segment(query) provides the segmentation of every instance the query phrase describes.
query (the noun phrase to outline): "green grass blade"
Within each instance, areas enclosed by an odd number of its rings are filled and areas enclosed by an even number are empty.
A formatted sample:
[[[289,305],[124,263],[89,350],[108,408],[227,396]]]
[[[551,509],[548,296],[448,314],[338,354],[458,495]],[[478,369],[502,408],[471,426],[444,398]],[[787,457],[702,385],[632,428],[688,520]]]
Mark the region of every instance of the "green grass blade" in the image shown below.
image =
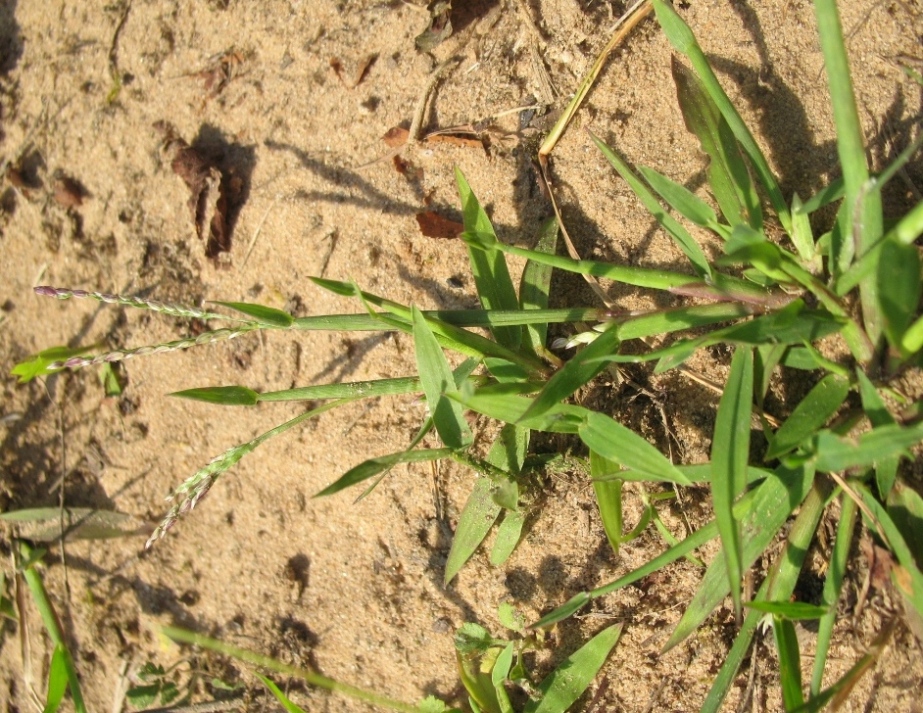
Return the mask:
[[[459,517],[458,523],[447,559],[443,584],[448,585],[474,553],[483,541],[499,516],[502,508],[492,498],[493,483],[490,478],[482,477],[477,479],[470,495]]]
[[[769,448],[764,459],[767,461],[775,459],[807,442],[839,409],[845,401],[850,389],[849,380],[834,374],[828,374],[819,382],[797,406],[771,439]]]
[[[469,257],[477,291],[482,305],[487,310],[516,310],[520,305],[503,253],[495,249],[481,250],[469,248]],[[477,199],[460,170],[456,168],[456,180],[462,205],[465,232],[490,235],[496,243],[496,237],[492,224]],[[518,349],[522,340],[521,327],[495,327],[491,330],[497,342],[513,350]]]
[[[791,469],[781,466],[757,488],[752,498],[745,500],[745,507],[739,503],[734,512],[735,519],[739,521],[742,535],[741,564],[742,569],[748,568],[767,548],[789,516],[802,502],[808,494],[814,477],[814,472],[807,463]],[[699,626],[731,589],[725,557],[719,555],[710,565],[697,592],[664,648],[668,650],[686,638]]]
[[[598,479],[601,475],[619,471],[619,465],[608,461],[591,449],[590,454],[590,474],[593,479],[593,487],[602,523],[609,543],[614,553],[618,556],[623,530],[623,517],[621,496],[623,481],[619,478],[603,480]]]
[[[646,166],[640,166],[638,170],[648,184],[666,203],[689,221],[701,227],[707,228],[719,233],[725,238],[729,230],[727,225],[719,225],[717,215],[710,205],[690,191],[684,186]]]
[[[791,529],[784,549],[772,565],[769,575],[764,581],[755,597],[756,601],[784,601],[791,598],[811,542],[823,511],[825,495],[816,485],[812,488],[810,478],[806,483],[807,496]],[[763,615],[757,611],[751,611],[746,616],[734,643],[711,688],[701,709],[701,713],[716,713],[720,710],[740,666],[750,646],[758,624]]]
[[[816,468],[824,472],[838,472],[851,468],[870,466],[889,458],[902,455],[906,449],[923,440],[923,423],[905,428],[895,424],[882,426],[862,435],[854,442],[840,437],[828,431],[823,431],[815,438]]]
[[[829,611],[819,620],[814,664],[810,689],[811,696],[815,697],[820,693],[833,630],[837,617],[837,604],[840,598],[845,577],[858,508],[854,500],[845,496],[842,500],[841,511],[836,533],[836,537],[829,561],[827,574],[821,599]]]
[[[288,713],[305,713],[304,709],[298,706],[290,700],[286,694],[273,682],[269,678],[258,673],[254,674],[275,697]]]
[[[826,206],[843,198],[845,190],[844,182],[841,176],[830,182],[797,208],[792,208],[805,215],[809,215]]]
[[[671,63],[672,74],[676,87],[679,104],[687,130],[698,138],[702,149],[710,159],[707,171],[711,189],[727,222],[732,226],[744,223],[757,230],[762,228],[762,210],[743,157],[730,127],[696,75],[677,60],[674,54]]]
[[[779,658],[779,673],[783,700],[786,710],[790,710],[800,705],[805,701],[802,686],[799,646],[794,625],[789,619],[777,616],[773,616],[773,631]]]
[[[743,572],[740,527],[733,513],[733,504],[746,487],[746,473],[749,459],[750,423],[753,401],[753,353],[751,349],[738,347],[732,359],[730,374],[718,408],[713,439],[712,460],[714,471],[712,482],[712,493],[716,519],[721,538],[728,579],[735,609],[739,614],[741,603],[741,580]]]
[[[616,329],[608,329],[582,350],[553,375],[523,415],[523,421],[539,417],[587,384],[604,369],[606,365],[603,359],[615,353],[618,349],[619,341]]]
[[[520,385],[501,384],[498,388],[485,387],[472,394],[452,394],[451,398],[455,399],[466,408],[506,423],[515,423],[532,430],[562,433],[577,433],[588,410],[576,406],[560,404],[548,411],[539,418],[523,421],[522,416],[532,403],[532,399],[524,398],[515,391],[510,392],[508,388],[521,389]],[[526,388],[535,388],[525,384]]]
[[[56,713],[62,702],[68,687],[67,650],[63,645],[59,644],[55,646],[49,666],[46,700],[42,713]]]
[[[906,359],[912,354],[904,346],[905,334],[917,313],[921,295],[921,262],[917,245],[906,246],[895,240],[888,240],[882,246],[878,263],[876,290],[879,310],[883,321],[883,330],[889,344]]]
[[[460,237],[473,248],[490,249],[495,247],[504,253],[528,259],[573,273],[600,277],[635,286],[666,290],[680,287],[699,286],[704,288],[708,286],[705,281],[694,276],[663,270],[620,266],[602,262],[583,260],[574,260],[568,257],[542,253],[489,240],[480,234],[463,233]]]
[[[803,263],[814,265],[817,261],[815,257],[815,243],[808,213],[806,212],[799,196],[795,193],[792,199],[792,219],[793,223],[791,239]]]
[[[684,252],[696,271],[701,276],[711,276],[711,267],[700,246],[684,227],[674,218],[664,210],[654,195],[619,156],[606,144],[602,140],[590,133],[591,138],[612,166],[629,185],[651,214],[666,231],[678,246]]]
[[[606,459],[622,465],[629,469],[646,473],[653,478],[660,480],[668,480],[688,485],[684,475],[662,454],[645,439],[603,413],[582,409],[586,412],[578,433],[580,438],[591,450]]]
[[[888,410],[880,394],[862,370],[856,368],[856,374],[863,410],[874,428],[896,424],[895,420]],[[886,499],[892,488],[896,479],[899,460],[898,455],[877,461],[875,468],[876,482],[881,499]]]
[[[386,379],[340,383],[322,384],[271,392],[257,393],[258,402],[315,401],[313,400],[370,398],[417,393],[424,391],[419,377],[395,377]]]
[[[226,386],[224,387],[210,387],[190,389],[168,394],[171,396],[220,405],[231,406],[243,405],[250,406],[258,403],[260,394],[246,387],[240,386]]]
[[[883,232],[883,219],[881,197],[879,192],[868,192],[867,185],[869,176],[862,130],[858,114],[836,0],[815,0],[818,33],[824,58],[836,129],[838,154],[843,173],[845,189],[845,206],[843,230],[832,244],[831,270],[835,279],[847,269],[856,253],[863,254],[876,242]],[[877,282],[873,276],[860,282],[860,295],[865,328],[873,344],[877,343],[882,331],[882,316],[878,305]],[[854,216],[859,220],[858,225],[854,224]]]
[[[749,160],[767,193],[774,209],[785,231],[791,234],[791,218],[786,201],[765,157],[756,143],[752,135],[721,86],[709,65],[706,56],[697,42],[691,30],[669,3],[664,0],[652,0],[657,18],[664,32],[676,51],[686,56],[709,96],[721,113]]]
[[[742,303],[718,303],[658,311],[651,313],[628,317],[618,323],[618,336],[623,341],[672,333],[678,331],[712,325],[717,323],[729,321],[752,314],[752,307]]]
[[[744,607],[767,613],[786,620],[793,621],[817,620],[828,613],[828,608],[801,602],[779,601],[760,601],[747,602]]]
[[[597,307],[575,307],[577,308],[514,310],[424,310],[422,314],[429,319],[458,327],[479,327],[490,328],[495,326],[528,325],[600,321],[605,314]],[[296,318],[291,328],[306,331],[390,331],[394,328],[381,321],[386,314],[382,313],[368,314],[354,314],[322,315]]]
[[[520,283],[520,305],[522,310],[543,310],[548,308],[552,267],[529,260],[525,266]],[[538,253],[555,254],[559,230],[556,218],[551,218],[542,225],[537,243],[534,248]],[[525,326],[523,333],[524,345],[535,354],[540,354],[545,349],[548,322]]]
[[[490,561],[493,566],[500,566],[505,563],[521,540],[526,518],[526,510],[513,511],[507,510],[497,530],[496,540],[491,550]]]
[[[433,420],[435,428],[446,446],[455,449],[467,447],[473,438],[461,407],[458,403],[447,398],[445,393],[456,389],[452,370],[433,332],[425,319],[416,306],[412,310],[413,320],[413,332],[417,364],[421,382]]]
[[[530,700],[523,709],[523,713],[565,713],[583,693],[593,680],[621,635],[622,625],[618,624],[604,629],[577,651],[566,659],[539,684],[538,691],[540,696],[538,700]]]
[[[215,303],[242,313],[253,318],[262,326],[281,328],[289,328],[294,323],[294,318],[289,313],[276,309],[257,304],[237,302],[215,302]]]
[[[447,447],[434,449],[406,450],[369,459],[350,469],[333,483],[317,493],[314,497],[327,497],[381,474],[401,463],[408,463],[437,460],[450,457],[455,449]]]
[[[43,580],[36,568],[34,559],[35,549],[25,541],[19,541],[18,551],[22,561],[29,563],[23,568],[22,573],[47,633],[55,647],[59,667],[64,669],[68,686],[76,713],[86,713],[86,708],[79,679],[72,656],[69,650],[56,612],[44,586]]]

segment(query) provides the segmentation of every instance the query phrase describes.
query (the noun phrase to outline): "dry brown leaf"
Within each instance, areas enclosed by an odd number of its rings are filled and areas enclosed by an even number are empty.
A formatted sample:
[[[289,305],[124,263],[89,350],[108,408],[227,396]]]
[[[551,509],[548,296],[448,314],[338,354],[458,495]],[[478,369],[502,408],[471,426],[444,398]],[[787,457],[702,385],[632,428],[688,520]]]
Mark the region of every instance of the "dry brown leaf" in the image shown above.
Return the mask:
[[[423,236],[431,238],[450,239],[457,238],[464,230],[463,224],[457,221],[446,218],[433,211],[425,211],[416,214],[416,218]]]
[[[329,61],[329,65],[343,85],[349,89],[354,89],[363,81],[369,69],[377,59],[378,54],[368,54],[359,63],[351,81],[347,81],[345,74],[345,69],[341,60],[336,57],[332,57]]]
[[[69,209],[80,207],[89,194],[82,184],[77,180],[62,174],[56,179],[54,189],[54,198],[57,203],[64,208]]]
[[[391,148],[397,148],[407,143],[409,136],[409,129],[397,126],[390,129],[382,136],[382,140]]]
[[[243,54],[232,49],[222,53],[214,57],[209,67],[194,75],[204,80],[204,86],[207,93],[206,100],[215,98],[225,89],[230,82],[241,74],[245,59]]]
[[[230,249],[230,237],[227,220],[228,208],[228,189],[233,190],[233,186],[224,176],[204,155],[181,138],[174,127],[167,122],[159,121],[153,125],[164,137],[162,149],[171,164],[172,170],[182,179],[189,189],[190,196],[187,202],[198,238],[206,240],[205,255],[211,259]]]

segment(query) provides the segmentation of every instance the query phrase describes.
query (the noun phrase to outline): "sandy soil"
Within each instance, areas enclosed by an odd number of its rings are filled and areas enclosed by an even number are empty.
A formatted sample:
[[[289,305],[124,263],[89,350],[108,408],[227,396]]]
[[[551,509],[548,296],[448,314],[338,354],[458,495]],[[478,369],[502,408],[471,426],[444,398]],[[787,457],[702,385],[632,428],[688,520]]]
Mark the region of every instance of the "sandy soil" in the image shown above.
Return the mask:
[[[574,0],[456,1],[454,35],[427,55],[413,47],[429,16],[422,7],[396,1],[132,0],[110,3],[1,1],[0,10],[0,159],[17,169],[0,183],[0,353],[4,369],[33,352],[58,344],[133,347],[176,339],[197,328],[188,321],[88,303],[60,303],[32,294],[34,284],[99,289],[194,305],[210,300],[253,301],[305,315],[357,309],[309,283],[312,274],[357,282],[370,291],[427,308],[472,306],[475,300],[463,244],[422,237],[414,215],[427,208],[458,219],[453,168],[462,169],[505,240],[530,245],[550,210],[530,165],[539,138],[606,43],[622,2]],[[225,476],[201,505],[148,553],[142,537],[51,544],[44,577],[74,650],[91,711],[130,710],[121,693],[145,663],[196,668],[195,701],[229,698],[247,710],[280,710],[245,665],[176,646],[157,633],[164,624],[180,625],[412,703],[431,693],[462,704],[451,637],[463,621],[477,621],[500,635],[496,606],[510,600],[531,620],[583,589],[605,583],[645,561],[664,547],[653,530],[614,556],[607,547],[587,478],[573,471],[549,477],[531,532],[504,568],[492,568],[480,553],[448,589],[441,580],[451,535],[474,475],[456,466],[399,468],[360,504],[348,493],[320,501],[311,497],[350,466],[408,443],[424,414],[420,401],[396,398],[346,408],[268,443]],[[93,369],[23,386],[4,378],[0,510],[59,505],[117,510],[153,524],[163,515],[165,495],[213,456],[297,414],[297,405],[228,409],[170,399],[166,393],[196,386],[239,383],[260,390],[412,373],[412,344],[400,335],[279,333],[127,362],[123,396],[106,398]],[[608,167],[583,130],[589,126],[628,157],[701,191],[704,159],[683,126],[670,75],[670,48],[653,21],[646,21],[607,66],[585,107],[554,153],[554,172],[568,225],[582,253],[641,266],[678,266],[682,257]],[[812,7],[807,0],[701,1],[679,4],[782,179],[785,192],[808,196],[835,172],[836,154]],[[700,705],[736,631],[731,607],[721,608],[693,638],[665,655],[657,655],[702,574],[686,561],[613,596],[554,631],[551,649],[533,662],[539,675],[609,622],[625,622],[624,638],[579,710],[609,711],[694,710]],[[922,92],[901,72],[898,57],[920,57],[923,17],[918,0],[842,2],[862,119],[875,165],[881,166],[917,132]],[[706,459],[717,396],[677,375],[630,374],[660,397],[659,404],[623,385],[601,384],[594,398],[652,441],[688,463]],[[166,121],[233,180],[238,202],[229,251],[211,260],[189,214],[189,191],[162,153],[157,121]],[[846,710],[920,710],[920,646],[900,627],[893,643],[855,692]],[[51,647],[33,610],[24,626],[31,649],[8,621],[0,648],[0,708],[33,711],[31,687],[42,693]],[[492,148],[427,143],[403,151],[413,170],[397,172],[381,135],[410,121],[435,68],[455,55],[461,60],[440,81],[422,125],[428,130],[486,122]],[[846,671],[897,607],[887,591],[874,591],[860,613],[854,608],[868,567],[857,543],[856,564],[832,653],[834,670]],[[728,699],[727,710],[781,708],[771,637],[760,642]],[[310,711],[359,711],[368,707],[295,684],[291,697]],[[678,535],[708,518],[692,492],[684,510],[663,508],[664,522]],[[553,284],[556,305],[595,304],[584,284],[559,275]],[[728,355],[702,354],[695,367],[720,383]],[[628,309],[657,304],[635,291],[613,286],[610,297]],[[547,110],[522,127],[518,108],[535,103]],[[628,489],[629,519],[642,512],[638,492]],[[907,204],[904,185],[889,198],[892,212]],[[229,693],[209,683],[214,677],[240,687]],[[907,178],[923,186],[918,162]]]

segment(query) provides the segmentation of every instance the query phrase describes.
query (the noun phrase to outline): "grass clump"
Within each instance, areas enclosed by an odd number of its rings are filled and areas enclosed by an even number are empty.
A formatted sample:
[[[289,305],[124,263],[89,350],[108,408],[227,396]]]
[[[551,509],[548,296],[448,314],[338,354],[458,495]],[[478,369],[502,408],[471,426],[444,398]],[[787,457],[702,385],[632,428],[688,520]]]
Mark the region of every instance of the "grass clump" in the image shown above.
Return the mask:
[[[653,495],[641,526],[626,534],[622,528],[621,488],[624,481],[710,488],[715,519],[678,543],[666,532],[667,549],[634,571],[592,591],[582,592],[506,642],[467,624],[456,639],[461,677],[473,711],[512,711],[508,688],[519,683],[532,694],[525,711],[564,711],[579,697],[618,640],[618,628],[604,629],[537,687],[529,685],[520,658],[540,630],[571,616],[592,601],[637,581],[719,537],[722,553],[708,566],[698,590],[664,648],[669,649],[689,637],[728,596],[739,616],[740,629],[701,709],[719,710],[764,618],[771,621],[779,656],[783,700],[787,711],[817,710],[847,694],[892,633],[887,627],[873,650],[837,681],[825,687],[824,672],[855,530],[859,521],[892,556],[889,573],[913,633],[923,638],[923,575],[919,566],[923,499],[901,477],[901,463],[923,439],[918,407],[891,385],[900,372],[921,366],[923,319],[919,314],[921,264],[915,241],[923,231],[923,202],[889,224],[881,208],[881,189],[919,147],[919,140],[876,177],[867,166],[837,11],[834,0],[815,0],[833,105],[843,177],[806,200],[784,197],[767,160],[713,73],[693,34],[669,3],[653,0],[657,20],[679,56],[672,68],[683,118],[709,158],[708,183],[716,207],[649,167],[633,169],[597,136],[591,139],[687,257],[689,272],[634,268],[556,255],[557,224],[548,224],[533,250],[502,244],[463,175],[457,175],[469,258],[482,309],[427,312],[363,291],[356,284],[316,279],[317,286],[357,300],[359,313],[299,318],[259,305],[223,302],[223,312],[192,310],[111,295],[41,288],[39,293],[62,298],[80,297],[229,324],[193,339],[93,356],[50,349],[14,370],[23,378],[145,354],[187,348],[260,330],[397,330],[413,336],[415,365],[409,374],[381,380],[313,386],[263,393],[241,386],[195,388],[175,395],[220,405],[247,406],[273,401],[324,402],[210,462],[176,490],[174,504],[149,545],[187,514],[231,466],[270,438],[336,407],[367,397],[422,393],[430,413],[409,445],[355,466],[317,495],[329,496],[359,484],[369,490],[398,463],[451,459],[479,474],[460,517],[446,566],[445,582],[455,577],[493,529],[498,530],[489,560],[502,565],[522,537],[538,466],[528,450],[534,431],[571,434],[581,441],[607,535],[614,549],[652,521],[660,526]],[[729,375],[717,409],[709,464],[675,465],[642,437],[605,414],[567,401],[603,371],[625,363],[653,362],[658,373],[681,366],[695,351],[720,343],[733,349]],[[590,307],[548,309],[551,269],[608,279],[689,299],[684,306],[645,314],[617,315]],[[812,605],[790,601],[809,548],[825,511],[840,513],[821,601]],[[808,372],[815,384],[775,428],[761,411],[773,374],[781,366]],[[572,341],[585,345],[566,363],[546,348],[549,323],[597,322],[597,327]],[[804,681],[793,621],[818,619],[818,635],[810,681]],[[469,410],[500,422],[502,430],[485,457],[472,448]],[[743,578],[781,537],[783,545],[751,599],[744,596]],[[272,669],[269,659],[173,631],[179,637]],[[620,348],[627,342],[668,334],[677,336],[664,348],[628,353]],[[724,254],[711,261],[686,224],[708,231],[719,240]],[[814,235],[810,214],[840,201],[831,230]],[[527,258],[522,280],[515,286],[507,267],[505,254]],[[835,361],[821,354],[819,340],[841,339],[845,354]],[[364,693],[307,673],[309,682],[368,700]],[[444,711],[434,699],[413,707],[378,698],[375,702],[401,710]],[[768,446],[753,459],[752,419],[760,420]],[[434,431],[442,446],[421,449],[423,438]],[[464,357],[453,369],[445,351]],[[898,402],[906,408],[895,414],[887,404]]]

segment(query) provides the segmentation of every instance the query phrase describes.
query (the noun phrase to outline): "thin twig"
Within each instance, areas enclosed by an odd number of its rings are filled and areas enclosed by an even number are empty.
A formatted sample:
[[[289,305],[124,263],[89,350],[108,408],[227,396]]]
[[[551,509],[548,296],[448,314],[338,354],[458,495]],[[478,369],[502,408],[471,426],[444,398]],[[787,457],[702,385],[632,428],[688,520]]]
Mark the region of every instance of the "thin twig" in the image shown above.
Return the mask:
[[[421,138],[420,134],[422,125],[430,96],[444,73],[449,69],[453,69],[458,66],[461,60],[455,57],[451,57],[440,64],[433,72],[429,78],[424,88],[414,113],[409,130],[408,140],[408,144],[413,144],[418,142]]]

